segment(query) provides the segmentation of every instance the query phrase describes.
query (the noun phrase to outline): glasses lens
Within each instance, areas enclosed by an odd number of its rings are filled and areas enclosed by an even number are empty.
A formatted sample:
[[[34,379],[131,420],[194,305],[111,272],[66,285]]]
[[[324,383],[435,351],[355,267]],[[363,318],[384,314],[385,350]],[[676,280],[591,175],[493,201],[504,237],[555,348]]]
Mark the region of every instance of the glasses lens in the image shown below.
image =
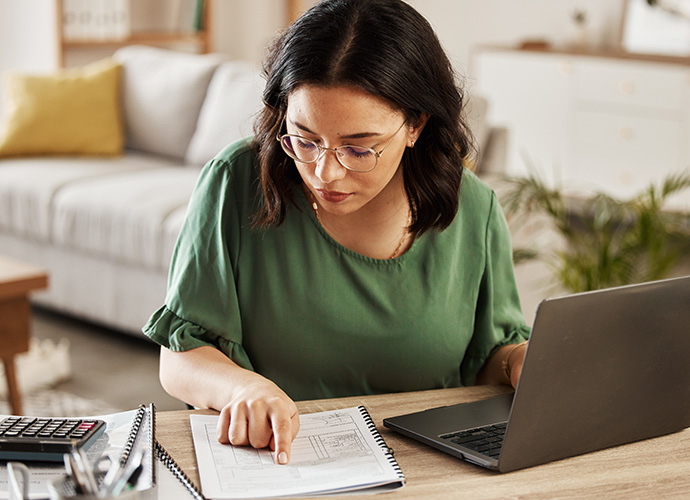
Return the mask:
[[[285,152],[294,159],[305,162],[313,162],[319,157],[319,149],[316,143],[310,140],[296,136],[284,135],[281,139],[281,144]]]
[[[355,171],[367,171],[371,170],[376,166],[377,160],[377,154],[373,149],[360,146],[345,145],[335,149],[339,162],[348,169]],[[298,161],[309,163],[315,162],[319,157],[322,149],[313,141],[299,136],[291,135],[283,135],[280,139],[281,145],[286,154]]]
[[[340,163],[353,171],[367,171],[373,169],[376,164],[376,154],[374,150],[370,148],[357,146],[342,146],[336,149]]]

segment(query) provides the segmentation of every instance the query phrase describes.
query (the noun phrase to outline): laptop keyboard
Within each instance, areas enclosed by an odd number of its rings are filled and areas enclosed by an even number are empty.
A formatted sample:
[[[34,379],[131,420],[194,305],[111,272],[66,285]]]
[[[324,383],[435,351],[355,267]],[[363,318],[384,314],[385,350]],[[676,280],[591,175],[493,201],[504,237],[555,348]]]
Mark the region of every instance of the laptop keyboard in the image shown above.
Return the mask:
[[[492,425],[441,435],[440,437],[456,444],[460,445],[496,459],[499,455],[508,422],[503,422]]]

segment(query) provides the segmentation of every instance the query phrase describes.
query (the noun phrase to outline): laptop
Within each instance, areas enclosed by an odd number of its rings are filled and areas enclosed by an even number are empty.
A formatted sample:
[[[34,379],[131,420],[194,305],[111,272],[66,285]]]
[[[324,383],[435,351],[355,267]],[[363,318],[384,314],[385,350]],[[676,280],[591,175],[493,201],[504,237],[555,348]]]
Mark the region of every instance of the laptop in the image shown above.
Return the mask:
[[[384,419],[384,426],[452,455],[492,470],[506,472],[529,467],[622,444],[676,432],[690,426],[690,276],[582,293],[544,300],[538,307],[519,382],[515,392],[480,401],[442,407]]]

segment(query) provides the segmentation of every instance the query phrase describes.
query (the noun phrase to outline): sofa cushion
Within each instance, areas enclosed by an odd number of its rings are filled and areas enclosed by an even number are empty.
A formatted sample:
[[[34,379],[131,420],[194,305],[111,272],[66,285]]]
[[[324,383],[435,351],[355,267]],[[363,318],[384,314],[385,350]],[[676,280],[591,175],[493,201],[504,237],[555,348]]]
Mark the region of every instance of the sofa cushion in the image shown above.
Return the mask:
[[[252,134],[252,124],[254,116],[262,107],[261,96],[265,82],[259,75],[258,69],[251,63],[244,61],[230,61],[219,65],[212,78],[200,113],[198,122],[185,156],[185,161],[189,164],[201,166],[212,158],[227,145],[241,138]]]
[[[163,270],[167,272],[171,261],[175,246],[185,218],[187,210],[187,205],[181,206],[169,213],[163,224],[162,245],[162,260],[166,267]]]
[[[35,240],[48,241],[53,237],[51,228],[55,196],[62,190],[70,186],[95,179],[108,179],[134,171],[145,169],[159,168],[163,165],[169,165],[169,161],[141,154],[130,154],[117,158],[81,157],[55,157],[48,160],[40,157],[10,158],[0,161],[0,229]]]
[[[63,70],[54,74],[39,75],[12,73],[6,75],[4,83],[4,97],[6,110],[4,132],[0,139],[0,156],[48,154],[83,154],[116,155],[121,153],[124,142],[120,102],[120,65],[112,59],[106,59],[83,67]]]
[[[132,264],[140,267],[167,270],[170,256],[168,247],[171,234],[166,234],[166,221],[170,215],[185,209],[199,174],[197,169],[181,168],[173,166],[147,170],[131,171],[125,174],[104,179],[96,178],[67,186],[56,194],[54,204],[54,240],[56,245],[81,251],[93,256],[100,256],[110,260]]]
[[[123,64],[123,105],[127,147],[146,152],[182,159],[194,132],[203,100],[212,75],[220,60],[220,56],[192,54],[144,46],[127,46],[117,50],[113,57]]]

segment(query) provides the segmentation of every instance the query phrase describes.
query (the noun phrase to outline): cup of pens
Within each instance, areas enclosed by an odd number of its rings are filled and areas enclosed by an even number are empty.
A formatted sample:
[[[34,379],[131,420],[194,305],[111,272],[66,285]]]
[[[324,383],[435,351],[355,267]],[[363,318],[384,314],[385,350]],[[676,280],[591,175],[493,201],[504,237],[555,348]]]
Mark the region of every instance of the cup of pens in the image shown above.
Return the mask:
[[[101,493],[89,494],[81,493],[77,493],[69,477],[55,481],[49,485],[50,495],[50,500],[136,500],[140,500],[140,492],[136,490],[128,490],[123,492],[116,496],[108,495]]]
[[[136,488],[138,478],[141,474],[143,467],[143,453],[137,454],[126,464],[106,456],[100,458],[93,464],[89,464],[83,451],[77,449],[70,454],[65,454],[64,458],[67,475],[64,477],[49,484],[50,500],[136,500],[140,499],[140,493]]]

